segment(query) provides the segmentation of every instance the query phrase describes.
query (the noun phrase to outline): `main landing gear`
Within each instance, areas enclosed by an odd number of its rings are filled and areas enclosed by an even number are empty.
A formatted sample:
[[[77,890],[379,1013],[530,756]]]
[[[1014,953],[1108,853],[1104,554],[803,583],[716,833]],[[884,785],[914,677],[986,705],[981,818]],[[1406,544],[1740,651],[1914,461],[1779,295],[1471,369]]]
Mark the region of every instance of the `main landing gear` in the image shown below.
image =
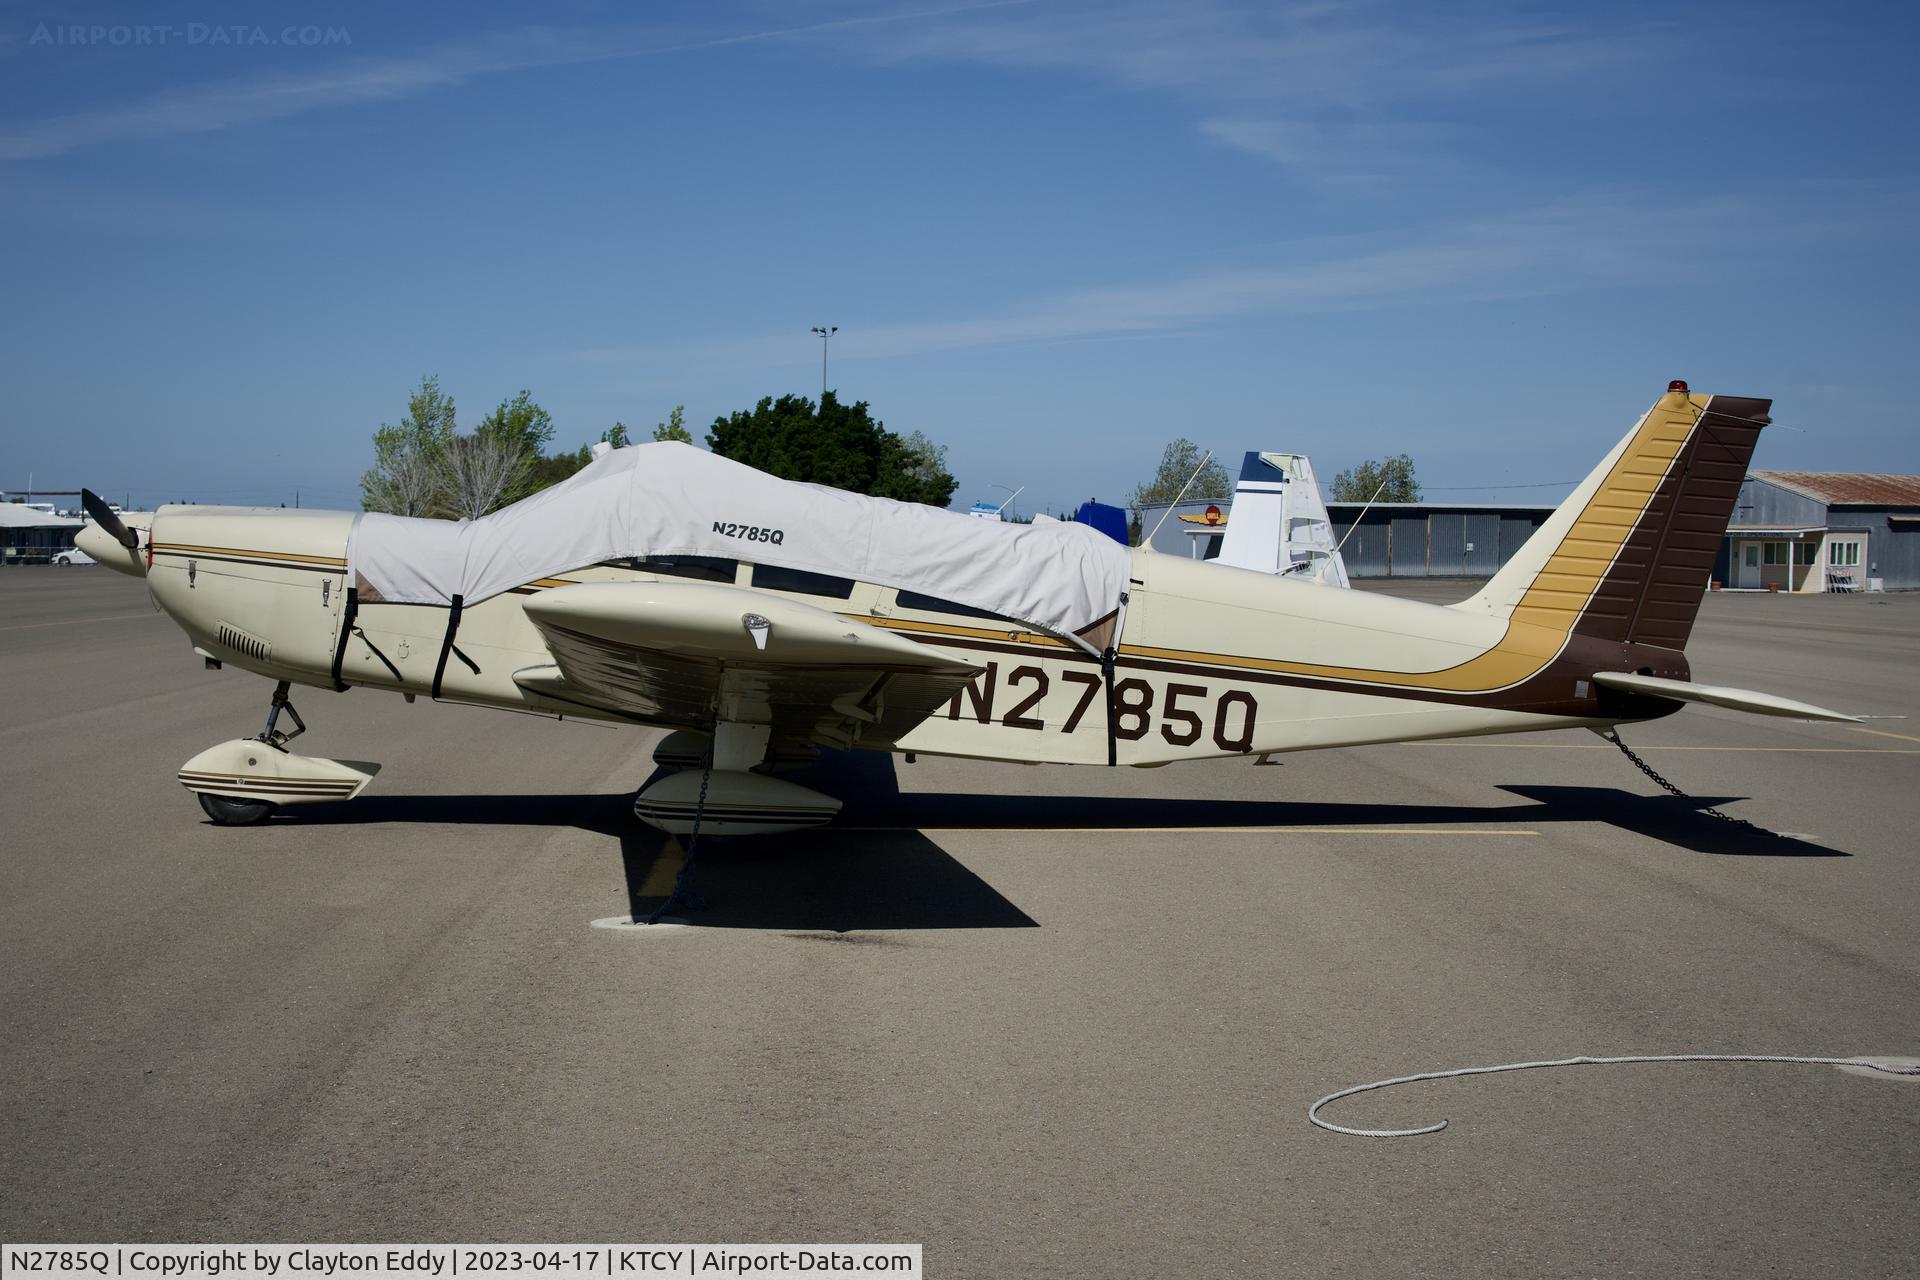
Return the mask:
[[[377,763],[331,760],[297,755],[286,750],[286,744],[306,731],[305,723],[288,698],[289,682],[281,681],[275,687],[264,728],[254,737],[233,740],[205,750],[180,768],[178,780],[196,795],[203,810],[217,826],[253,825],[265,821],[280,806],[346,800],[356,797],[380,770]],[[283,711],[295,725],[291,733],[277,727]]]
[[[773,747],[768,726],[721,721],[711,735],[685,729],[669,735],[656,747],[655,762],[674,770],[646,787],[635,797],[635,814],[644,822],[670,834],[690,835],[696,827],[708,835],[737,836],[794,831],[829,822],[841,809],[841,800],[758,771],[804,760],[808,754],[791,747]]]

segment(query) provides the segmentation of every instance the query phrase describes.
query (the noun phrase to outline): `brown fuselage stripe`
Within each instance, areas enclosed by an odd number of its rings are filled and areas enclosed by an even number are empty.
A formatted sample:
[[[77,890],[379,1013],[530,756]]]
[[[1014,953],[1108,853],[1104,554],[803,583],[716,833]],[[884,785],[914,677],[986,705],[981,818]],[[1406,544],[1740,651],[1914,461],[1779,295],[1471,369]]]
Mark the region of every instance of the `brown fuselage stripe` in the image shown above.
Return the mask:
[[[192,544],[156,543],[151,545],[156,553],[220,555],[239,557],[249,557],[265,561],[285,561],[305,565],[320,565],[343,570],[347,566],[344,557],[328,557],[269,550],[204,546]]]
[[[153,549],[156,558],[170,557],[224,564],[241,564],[285,570],[335,575],[344,573],[344,566],[265,558],[260,555],[234,552],[218,552],[201,549],[183,550],[164,545],[156,545]]]

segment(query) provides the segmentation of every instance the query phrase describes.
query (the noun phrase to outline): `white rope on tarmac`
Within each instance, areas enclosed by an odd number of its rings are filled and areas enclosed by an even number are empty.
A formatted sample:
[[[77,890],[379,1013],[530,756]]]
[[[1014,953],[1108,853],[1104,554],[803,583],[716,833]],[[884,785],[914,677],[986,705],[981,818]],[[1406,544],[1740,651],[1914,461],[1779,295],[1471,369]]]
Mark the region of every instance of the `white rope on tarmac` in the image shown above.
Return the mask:
[[[1318,1116],[1320,1108],[1343,1098],[1396,1085],[1447,1078],[1566,1066],[1686,1062],[1773,1063],[1857,1067],[1899,1076],[1920,1076],[1920,1065],[1888,1065],[1885,1061],[1861,1056],[1851,1057],[1709,1054],[1674,1054],[1601,1057],[1583,1056],[1560,1059],[1460,1068],[1397,1077],[1342,1089],[1319,1099],[1308,1108],[1307,1117],[1313,1125],[1341,1134],[1364,1137],[1411,1137],[1439,1132],[1448,1126],[1448,1120],[1412,1129],[1362,1129],[1339,1125]]]

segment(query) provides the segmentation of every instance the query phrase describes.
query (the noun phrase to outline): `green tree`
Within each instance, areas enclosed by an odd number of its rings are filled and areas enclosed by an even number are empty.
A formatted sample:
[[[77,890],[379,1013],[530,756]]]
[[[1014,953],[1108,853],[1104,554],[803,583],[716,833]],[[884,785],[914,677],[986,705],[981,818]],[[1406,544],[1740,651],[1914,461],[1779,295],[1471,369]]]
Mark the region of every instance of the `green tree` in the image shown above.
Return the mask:
[[[442,501],[448,515],[456,519],[476,519],[497,510],[528,491],[529,475],[535,460],[520,442],[507,434],[478,430],[469,435],[456,436],[444,452],[446,481]]]
[[[917,428],[904,437],[882,430],[882,450],[879,468],[870,493],[903,501],[918,502],[944,508],[950,501],[958,480],[945,468],[947,446],[936,444]]]
[[[1330,486],[1330,500],[1341,502],[1418,502],[1421,497],[1421,488],[1415,477],[1415,463],[1408,454],[1400,453],[1377,461],[1370,460],[1342,471],[1335,476]]]
[[[944,451],[917,431],[903,440],[871,416],[867,402],[843,405],[830,390],[817,405],[804,396],[765,397],[751,410],[716,418],[706,438],[711,451],[780,477],[865,493],[945,507],[957,483],[944,468]]]
[[[492,436],[522,448],[531,456],[541,455],[554,436],[554,426],[549,412],[531,400],[530,392],[523,389],[510,399],[504,400],[475,427],[475,434]]]
[[[590,446],[583,446],[576,450],[537,457],[530,461],[524,480],[522,496],[542,490],[569,478],[593,461]]]
[[[454,399],[442,391],[436,376],[427,376],[409,399],[407,416],[397,425],[383,425],[374,435],[375,465],[362,476],[363,504],[366,510],[425,517],[475,518],[571,477],[594,460],[590,446],[546,454],[555,432],[551,415],[524,390],[501,403],[465,436],[457,431]],[[617,448],[629,443],[625,424],[617,422],[600,437]]]
[[[544,452],[555,433],[550,413],[531,400],[530,391],[523,389],[510,399],[504,400],[474,428],[474,436],[486,440],[491,446],[485,457],[500,455],[501,465],[488,467],[485,474],[506,476],[505,486],[494,498],[490,510],[509,504],[572,473],[578,466],[565,465],[579,455],[560,455],[560,459],[546,459]],[[540,466],[542,462],[557,462],[558,466]],[[565,472],[549,479],[556,470]]]
[[[436,375],[427,375],[409,397],[407,415],[397,424],[383,424],[374,434],[374,466],[362,475],[363,509],[407,516],[436,515],[446,485],[445,454],[456,434],[455,400],[442,391]]]
[[[652,437],[655,442],[671,441],[692,444],[694,439],[685,426],[684,420],[685,412],[684,405],[678,405],[672,410],[667,421],[657,425]]]
[[[1202,466],[1203,452],[1199,446],[1184,437],[1179,437],[1167,444],[1153,479],[1135,487],[1128,504],[1136,510],[1149,505],[1173,503],[1185,488],[1185,500],[1211,500],[1231,497],[1233,487],[1232,480],[1222,465],[1209,459]]]

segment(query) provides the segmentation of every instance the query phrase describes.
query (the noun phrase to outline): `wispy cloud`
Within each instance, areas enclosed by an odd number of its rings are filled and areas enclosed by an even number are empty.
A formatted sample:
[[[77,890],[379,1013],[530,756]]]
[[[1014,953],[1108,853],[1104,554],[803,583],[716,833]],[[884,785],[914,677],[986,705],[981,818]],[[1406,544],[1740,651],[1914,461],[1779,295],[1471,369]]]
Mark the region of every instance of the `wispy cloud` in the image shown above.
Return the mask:
[[[1001,0],[991,3],[866,15],[787,27],[714,35],[626,29],[572,30],[533,28],[448,44],[413,55],[389,58],[351,58],[323,70],[273,73],[167,90],[130,105],[51,116],[0,129],[0,162],[58,155],[88,146],[183,136],[275,121],[317,110],[389,101],[454,87],[481,77],[535,68],[667,55],[957,16],[1006,8],[1028,0]]]
[[[1600,284],[1626,285],[1658,279],[1669,282],[1709,274],[1727,253],[1751,251],[1757,239],[1825,233],[1816,225],[1784,219],[1778,232],[1741,221],[1731,200],[1699,200],[1674,205],[1659,198],[1615,195],[1549,203],[1530,209],[1389,236],[1315,238],[1266,249],[1233,269],[1212,269],[1150,281],[1068,293],[982,316],[847,329],[836,338],[838,359],[891,358],[967,349],[1120,338],[1269,316],[1570,293]],[[788,334],[693,344],[664,353],[665,360],[679,366],[762,367],[793,363],[802,356]],[[599,348],[575,353],[583,360],[640,367],[663,360],[660,349]]]
[[[1031,9],[958,13],[908,29],[872,31],[860,43],[871,56],[890,59],[938,59],[1016,67],[1073,69],[1134,88],[1173,91],[1202,100],[1345,102],[1351,105],[1407,100],[1446,91],[1512,84],[1564,83],[1566,77],[1655,62],[1670,56],[1668,43],[1648,38],[1651,28],[1609,21],[1604,29],[1514,20],[1484,25],[1458,13],[1357,3],[1311,3],[1247,6],[1194,3],[1061,4]]]
[[[1436,124],[1356,120],[1350,112],[1322,111],[1310,119],[1220,117],[1203,120],[1198,129],[1205,140],[1276,162],[1309,183],[1357,188],[1461,174],[1465,167],[1453,152],[1460,129]]]
[[[1666,65],[1678,42],[1656,38],[1657,28],[1607,20],[1604,29],[1543,21],[1478,22],[1456,12],[1355,3],[1228,6],[1197,0],[1193,3],[1066,4],[1001,12],[959,14],[906,29],[874,30],[843,43],[879,61],[935,60],[1075,74],[1134,90],[1156,92],[1199,106],[1202,137],[1279,163],[1300,178],[1317,183],[1376,184],[1450,175],[1463,167],[1441,154],[1463,152],[1473,110],[1515,95],[1564,94],[1575,84],[1617,83],[1624,73]]]

